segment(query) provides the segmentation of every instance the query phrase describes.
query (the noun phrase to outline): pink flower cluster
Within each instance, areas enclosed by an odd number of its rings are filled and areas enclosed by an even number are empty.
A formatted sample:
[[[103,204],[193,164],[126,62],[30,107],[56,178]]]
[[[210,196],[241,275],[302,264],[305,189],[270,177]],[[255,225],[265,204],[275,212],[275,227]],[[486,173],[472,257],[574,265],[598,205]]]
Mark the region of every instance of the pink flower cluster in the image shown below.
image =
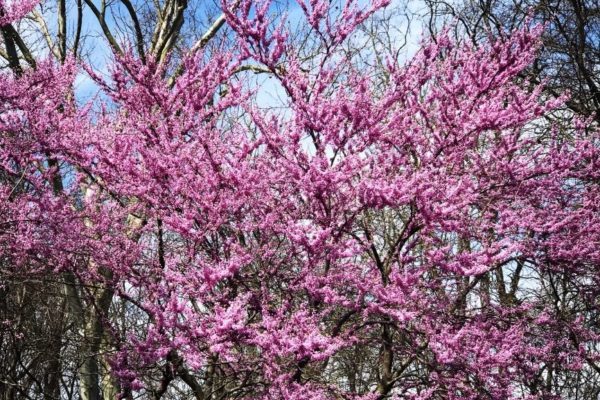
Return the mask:
[[[541,297],[527,295],[536,288],[508,277],[523,273],[533,277],[563,271],[579,284],[580,291],[598,293],[600,254],[600,153],[598,132],[581,124],[560,133],[538,124],[564,100],[545,100],[540,86],[531,88],[519,81],[519,73],[535,59],[540,27],[513,32],[510,38],[475,48],[444,36],[426,44],[406,66],[391,59],[383,71],[365,66],[360,71],[343,50],[344,40],[386,1],[378,1],[364,9],[352,0],[336,15],[323,0],[299,3],[325,49],[311,65],[292,43],[283,23],[272,26],[269,0],[244,0],[236,7],[224,2],[227,22],[235,34],[236,47],[191,56],[171,87],[164,79],[168,66],[142,62],[130,53],[115,59],[109,79],[96,78],[107,101],[81,106],[72,99],[73,81],[79,68],[73,60],[60,67],[48,61],[20,77],[0,75],[0,256],[4,273],[19,276],[71,272],[81,283],[109,286],[134,322],[123,324],[106,316],[104,329],[112,336],[111,372],[127,390],[151,391],[143,372],[178,354],[187,373],[204,376],[217,364],[226,388],[243,387],[242,399],[380,399],[387,395],[413,399],[550,398],[535,382],[548,365],[560,363],[576,371],[599,357],[593,350],[599,336],[583,317],[563,314]],[[263,65],[286,92],[285,113],[259,109],[241,71],[248,62]],[[379,382],[359,392],[345,385],[341,365],[352,351],[377,365],[359,378]],[[4,24],[30,11],[35,1],[5,7]]]
[[[32,11],[40,2],[40,0],[0,0],[0,26],[10,24],[21,19]]]

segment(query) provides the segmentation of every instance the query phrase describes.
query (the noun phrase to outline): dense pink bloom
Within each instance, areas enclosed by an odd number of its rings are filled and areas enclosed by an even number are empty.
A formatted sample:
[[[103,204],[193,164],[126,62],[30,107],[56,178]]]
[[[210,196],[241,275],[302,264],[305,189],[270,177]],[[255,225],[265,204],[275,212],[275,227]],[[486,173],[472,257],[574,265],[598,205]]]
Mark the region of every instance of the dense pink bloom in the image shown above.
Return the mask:
[[[368,16],[387,3],[381,0],[363,10],[352,1],[335,17],[325,1],[300,2],[309,24],[320,33],[330,48],[310,69],[290,42],[282,23],[274,27],[268,16],[270,2],[243,0],[237,9],[224,3],[228,23],[236,34],[237,48],[192,56],[172,87],[165,82],[165,65],[143,63],[130,53],[116,58],[106,81],[96,77],[107,102],[80,106],[73,100],[72,85],[79,68],[73,60],[60,67],[49,61],[18,78],[6,73],[0,76],[0,169],[5,176],[0,185],[0,255],[14,275],[72,271],[82,283],[103,283],[140,315],[138,325],[124,330],[107,325],[117,344],[110,364],[124,387],[143,392],[142,371],[177,352],[191,371],[200,373],[211,359],[219,358],[226,376],[245,377],[255,383],[247,399],[376,399],[378,387],[361,394],[311,378],[334,367],[342,355],[360,345],[392,352],[397,372],[403,363],[420,368],[424,380],[398,377],[388,391],[400,398],[480,399],[543,398],[543,392],[527,397],[519,388],[538,375],[546,363],[560,362],[575,370],[597,355],[590,344],[599,339],[583,320],[561,314],[532,298],[504,288],[506,298],[488,299],[481,279],[497,269],[527,268],[538,273],[569,270],[590,291],[600,282],[600,206],[598,134],[584,125],[568,127],[569,141],[559,134],[537,134],[533,126],[564,100],[544,100],[540,87],[526,87],[517,77],[535,58],[541,27],[513,32],[509,39],[475,48],[444,36],[426,44],[406,66],[390,60],[385,70],[357,70],[341,50],[342,43]],[[265,111],[256,106],[254,92],[234,78],[248,61],[267,67],[286,93],[286,112]],[[5,15],[23,16],[35,4],[28,1]],[[393,330],[391,344],[381,336]]]

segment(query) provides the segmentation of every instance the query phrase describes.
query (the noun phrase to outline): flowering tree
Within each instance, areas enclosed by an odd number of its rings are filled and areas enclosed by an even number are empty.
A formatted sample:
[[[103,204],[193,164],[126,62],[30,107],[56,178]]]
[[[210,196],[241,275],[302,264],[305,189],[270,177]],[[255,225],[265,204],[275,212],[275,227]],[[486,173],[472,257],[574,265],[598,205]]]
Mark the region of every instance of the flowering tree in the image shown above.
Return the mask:
[[[52,57],[24,68],[13,57],[12,70],[1,75],[0,261],[3,299],[13,299],[12,289],[32,279],[50,280],[65,313],[63,325],[51,331],[59,337],[54,372],[41,383],[31,371],[37,349],[26,346],[37,317],[3,312],[1,346],[31,383],[1,390],[28,397],[252,399],[560,399],[560,380],[585,370],[599,371],[598,327],[589,317],[597,307],[600,256],[599,137],[586,120],[577,121],[564,133],[539,121],[566,99],[545,100],[541,86],[527,87],[517,75],[535,59],[541,27],[525,27],[501,41],[490,40],[479,47],[458,43],[444,35],[427,42],[406,65],[389,56],[384,70],[356,64],[345,48],[361,24],[388,3],[380,0],[364,6],[350,0],[337,8],[322,0],[298,3],[319,52],[307,58],[282,19],[274,19],[270,0],[222,2],[223,17],[183,57],[169,56],[169,38],[145,48],[141,28],[137,46],[108,38],[115,55],[108,77],[60,49],[58,61]],[[281,111],[261,109],[251,77],[256,72],[268,74],[284,94]],[[102,95],[85,104],[76,102],[74,81],[82,71],[93,77]],[[577,290],[570,293],[546,287],[545,275],[558,272]],[[205,45],[225,23],[232,41],[209,49]],[[1,22],[5,28],[30,9],[23,6]],[[580,313],[564,313],[565,300],[581,304]],[[61,374],[74,376],[72,389],[58,383]],[[541,295],[554,292],[569,299]]]

